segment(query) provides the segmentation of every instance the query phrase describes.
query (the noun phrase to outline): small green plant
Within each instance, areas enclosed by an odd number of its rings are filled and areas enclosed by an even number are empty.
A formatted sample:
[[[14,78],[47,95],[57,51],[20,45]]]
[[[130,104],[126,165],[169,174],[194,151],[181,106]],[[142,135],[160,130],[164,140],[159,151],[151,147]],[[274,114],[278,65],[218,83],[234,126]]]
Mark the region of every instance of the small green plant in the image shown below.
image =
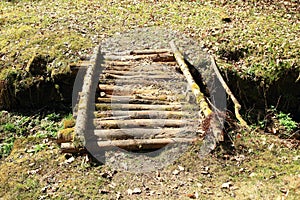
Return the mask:
[[[9,122],[7,123],[3,126],[4,131],[11,132],[16,132],[16,128],[14,124]]]
[[[280,125],[284,126],[286,130],[290,133],[291,132],[297,128],[297,123],[294,121],[293,120],[290,116],[290,114],[286,114],[282,112],[278,112],[280,113],[275,116],[278,118]]]
[[[11,142],[7,143],[8,142],[0,143],[0,158],[5,157],[9,155],[12,149],[13,145],[14,138],[12,138],[13,140]]]
[[[29,149],[25,152],[30,153],[36,153],[44,149],[45,149],[46,145],[47,144],[38,144],[34,145],[31,149]]]
[[[57,121],[61,120],[61,118],[60,114],[52,113],[50,115],[49,113],[46,117],[47,120],[53,121]]]

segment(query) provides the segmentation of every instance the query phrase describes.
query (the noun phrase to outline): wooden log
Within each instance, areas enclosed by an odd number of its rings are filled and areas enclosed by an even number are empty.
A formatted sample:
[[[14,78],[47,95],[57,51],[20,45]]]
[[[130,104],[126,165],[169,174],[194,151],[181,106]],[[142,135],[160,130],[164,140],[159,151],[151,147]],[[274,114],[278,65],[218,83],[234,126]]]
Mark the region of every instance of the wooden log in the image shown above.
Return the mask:
[[[173,111],[184,110],[185,106],[180,104],[164,105],[157,105],[139,104],[102,104],[97,104],[99,103],[95,104],[96,108],[96,110],[106,111],[109,110],[162,110]]]
[[[171,102],[165,101],[156,100],[140,99],[136,99],[120,98],[115,96],[114,98],[105,98],[101,97],[97,98],[97,102],[100,103],[122,103],[139,104],[150,104],[155,105],[159,104],[163,105],[163,104],[167,105]]]
[[[99,138],[98,140],[121,140],[128,139],[155,138],[162,138],[160,137],[170,138],[175,137],[181,134],[184,134],[192,136],[195,134],[192,129],[182,128],[163,128],[157,129],[137,128],[133,128],[129,129],[113,129],[99,130],[95,130],[93,131],[93,135]]]
[[[123,65],[125,66],[117,65],[112,65],[108,64],[111,62],[106,62],[109,63],[105,65],[104,68],[104,69],[108,70],[112,70],[129,71],[149,71],[154,70],[167,71],[174,71],[174,65],[178,64],[175,62],[160,62],[150,63],[146,65],[131,62],[130,61],[131,65]]]
[[[133,50],[129,53],[132,55],[136,55],[151,54],[156,54],[167,53],[171,54],[172,53],[170,49],[144,49],[142,50]]]
[[[103,70],[102,73],[104,73],[105,75],[105,73],[117,75],[124,75],[131,76],[142,75],[146,76],[151,75],[167,75],[171,76],[174,74],[169,74],[163,71],[151,70],[153,71],[134,71],[114,70],[108,69],[110,70]]]
[[[76,146],[72,143],[67,143],[67,142],[66,143],[62,143],[60,144],[62,154],[63,153],[82,153],[87,152],[85,148],[83,147],[74,147]]]
[[[126,66],[130,66],[134,63],[130,61],[111,61],[105,60],[105,64],[107,65],[114,66],[122,66],[122,67]]]
[[[99,84],[99,88],[102,93],[102,91],[104,92],[111,95],[114,94],[131,95],[138,94],[149,94],[158,93],[159,91],[159,89],[135,89],[135,86],[133,85],[122,86],[114,85],[109,85]]]
[[[210,132],[208,132],[208,134],[212,134],[214,142],[214,144],[211,150],[216,148],[216,144],[221,141],[224,141],[223,132],[222,127],[223,129],[223,126],[214,114],[213,112],[206,101],[205,96],[200,90],[200,88],[195,81],[192,76],[187,65],[186,64],[183,56],[179,51],[174,42],[175,41],[171,41],[170,44],[172,50],[175,58],[180,67],[180,68],[184,75],[187,81],[190,86],[202,113],[203,113],[206,119],[210,119],[208,123],[210,128],[209,127]]]
[[[132,150],[130,151],[138,150],[142,150],[159,149],[164,147],[169,144],[182,143],[194,143],[199,139],[197,138],[165,138],[163,139],[136,139],[122,140],[102,141],[97,141],[97,146],[94,145],[94,142],[91,143],[91,147],[88,143],[88,149],[96,152],[98,148],[99,150],[103,148],[106,149],[112,147],[118,147],[127,150]]]
[[[60,130],[57,135],[56,143],[61,144],[61,143],[70,142],[74,140],[75,135],[74,128],[67,128]]]
[[[108,129],[118,129],[126,127],[126,128],[143,127],[155,128],[162,127],[172,127],[176,128],[188,126],[193,124],[193,120],[179,119],[139,119],[119,120],[110,120],[94,119],[94,125],[95,125],[97,129],[103,128]]]
[[[204,94],[200,91],[200,88],[195,81],[192,76],[187,65],[186,64],[183,57],[177,48],[173,40],[172,42],[171,40],[170,45],[172,50],[175,58],[180,67],[180,68],[184,75],[192,91],[196,98],[196,100],[200,107],[200,109],[203,113],[206,118],[212,114],[212,111],[209,106],[205,99],[205,98]]]
[[[106,73],[108,74],[102,74],[101,73],[100,78],[113,79],[126,79],[133,80],[138,79],[151,80],[160,79],[169,80],[173,80],[177,78],[176,74],[168,75],[162,74],[164,75],[147,75],[149,76],[141,75],[132,75],[134,76],[126,75],[117,75]]]
[[[191,116],[191,113],[184,111],[167,111],[147,110],[139,110],[137,111],[104,111],[96,112],[94,113],[96,118],[100,118],[108,120],[112,118],[109,117],[125,117],[131,119],[141,119],[156,118],[167,119],[165,118],[172,119],[179,119],[185,117],[187,117],[186,118]]]
[[[145,95],[139,94],[124,96],[118,96],[107,94],[106,93],[105,97],[110,98],[117,98],[134,99],[142,99],[153,100],[168,101],[170,99],[176,99],[176,96],[160,95],[155,96],[148,94],[150,95]]]
[[[149,87],[164,88],[168,87],[169,88],[173,88],[170,90],[177,90],[177,88],[187,89],[187,82],[182,81],[179,79],[173,80],[155,79],[157,80],[141,79],[132,79],[134,80],[126,79],[100,79],[99,82],[100,85],[112,85],[116,86],[131,85],[134,87],[138,86],[145,87]]]
[[[105,94],[116,95],[121,95],[123,96],[139,94],[150,94],[154,95],[164,94],[168,94],[172,95],[177,94],[174,92],[178,92],[176,93],[179,94],[183,91],[177,91],[175,89],[172,91],[167,90],[163,90],[160,88],[156,86],[157,88],[158,89],[151,87],[153,86],[143,87],[139,88],[141,89],[135,88],[139,85],[121,85],[123,86],[115,85],[111,85],[99,84],[100,93],[101,92],[105,92]]]
[[[216,75],[226,92],[230,97],[233,103],[234,103],[235,115],[236,117],[239,121],[241,125],[242,126],[248,130],[250,130],[250,129],[246,122],[242,117],[239,112],[239,111],[241,108],[241,106],[238,101],[235,97],[226,83],[223,78],[218,68],[214,58],[215,57],[211,56],[211,60],[213,69]]]
[[[114,61],[131,61],[129,60],[137,61],[146,59],[154,61],[154,62],[159,61],[161,62],[168,61],[168,62],[173,61],[175,60],[173,54],[169,53],[160,53],[158,54],[154,54],[136,55],[106,55],[104,56],[105,60]]]

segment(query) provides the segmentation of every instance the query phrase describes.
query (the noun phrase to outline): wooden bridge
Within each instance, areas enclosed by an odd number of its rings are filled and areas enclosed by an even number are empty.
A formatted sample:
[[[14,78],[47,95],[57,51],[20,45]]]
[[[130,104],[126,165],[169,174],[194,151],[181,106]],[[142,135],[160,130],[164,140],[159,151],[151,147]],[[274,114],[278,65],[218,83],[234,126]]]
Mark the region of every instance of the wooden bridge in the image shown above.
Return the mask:
[[[213,113],[198,85],[195,80],[188,65],[176,46],[174,42],[170,42],[170,49],[140,49],[122,52],[110,52],[103,55],[99,48],[89,62],[84,63],[86,70],[75,113],[76,121],[75,129],[67,134],[58,134],[58,142],[64,152],[75,152],[85,149],[93,153],[111,148],[118,148],[131,151],[156,150],[171,144],[176,144],[180,143],[189,144],[203,139],[204,132],[210,129],[216,141],[222,140],[222,129],[215,123],[210,123]],[[205,130],[203,130],[203,121],[208,120]]]

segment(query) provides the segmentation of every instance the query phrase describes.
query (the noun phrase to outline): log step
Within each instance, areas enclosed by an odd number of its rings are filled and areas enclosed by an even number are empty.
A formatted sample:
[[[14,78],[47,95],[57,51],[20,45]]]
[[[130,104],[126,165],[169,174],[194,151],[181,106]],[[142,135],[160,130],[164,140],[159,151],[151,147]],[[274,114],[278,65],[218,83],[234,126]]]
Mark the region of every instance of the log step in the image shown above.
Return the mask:
[[[151,79],[153,80],[157,79],[172,80],[179,78],[177,74],[176,73],[169,75],[164,75],[166,74],[160,75],[151,75],[147,76],[143,75],[131,75],[133,76],[127,75],[117,75],[106,73],[108,74],[102,74],[100,75],[100,79],[131,79],[129,80],[142,79],[147,80]]]
[[[96,118],[101,118],[107,120],[119,117],[126,119],[147,119],[152,118],[150,119],[156,118],[167,119],[165,118],[174,119],[179,119],[185,117],[190,117],[193,115],[189,112],[185,111],[167,111],[147,110],[129,111],[123,111],[117,110],[119,111],[103,111],[95,112],[94,114]]]
[[[145,59],[148,59],[154,61],[154,62],[159,61],[161,62],[166,61],[170,62],[171,61],[175,61],[175,59],[172,53],[167,52],[167,53],[150,54],[142,55],[105,55],[104,58],[105,60],[114,61],[130,61],[132,60],[137,61]]]
[[[175,111],[185,110],[185,109],[184,105],[179,104],[165,105],[158,105],[140,104],[115,104],[113,103],[109,104],[97,103],[95,104],[97,112],[98,111],[117,110],[156,110]]]
[[[166,105],[170,103],[171,102],[165,101],[156,100],[140,99],[136,99],[120,98],[116,97],[112,98],[98,97],[96,102],[99,103],[122,103],[139,104],[153,104],[151,105],[158,104],[162,104],[160,105],[166,104]]]
[[[174,84],[173,90],[168,90],[164,89],[164,90],[157,86],[156,87],[152,86],[144,87],[138,85],[121,85],[123,86],[115,85],[109,85],[99,84],[99,86],[100,92],[104,92],[111,95],[113,94],[124,95],[144,94],[181,94],[185,89],[186,91],[186,85],[179,85],[177,86]],[[181,90],[175,90],[177,87],[183,89]]]
[[[146,150],[159,149],[164,147],[169,144],[182,143],[194,143],[199,139],[195,138],[162,138],[160,139],[135,139],[121,140],[101,141],[96,141],[98,142],[93,141],[92,140],[90,144],[88,140],[87,142],[87,146],[90,151],[98,151],[104,148],[118,147],[129,151]]]
[[[122,140],[127,139],[156,138],[172,138],[184,135],[187,137],[194,137],[195,133],[191,129],[185,128],[164,128],[156,129],[136,128],[133,128],[129,129],[118,129],[94,130],[93,132],[93,136],[95,136],[100,140]]]
[[[151,128],[168,127],[172,127],[176,128],[188,126],[192,126],[195,122],[191,120],[181,119],[135,119],[115,120],[110,120],[94,119],[94,126],[98,129],[104,128],[107,129],[113,129],[130,128],[147,127]]]
[[[197,142],[198,138],[164,138],[160,139],[135,139],[123,140],[101,141],[87,141],[87,147],[90,152],[97,152],[97,151],[101,152],[101,150],[116,147],[122,148],[122,149],[131,151],[144,150],[154,150],[162,148],[169,144],[183,143],[187,143],[191,144]],[[83,152],[87,150],[83,148],[77,148],[71,143],[62,143],[61,145],[61,149],[63,153],[74,153]]]
[[[132,80],[128,79],[101,79],[99,80],[99,84],[114,85],[129,85],[129,84],[133,85],[138,84],[148,86],[153,85],[172,84],[187,86],[187,83],[184,81],[178,80],[177,79],[175,84],[174,81],[175,80],[167,79],[168,80],[162,79],[154,79],[156,80],[150,79],[146,79],[142,78],[140,79],[136,79]]]

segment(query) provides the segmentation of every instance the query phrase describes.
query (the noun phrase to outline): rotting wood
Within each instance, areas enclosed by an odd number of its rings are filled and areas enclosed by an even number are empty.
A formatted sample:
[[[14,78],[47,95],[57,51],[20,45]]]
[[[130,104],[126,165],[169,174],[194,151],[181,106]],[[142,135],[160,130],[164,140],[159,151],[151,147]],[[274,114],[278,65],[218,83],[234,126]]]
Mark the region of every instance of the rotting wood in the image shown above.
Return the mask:
[[[241,108],[241,106],[238,101],[235,97],[226,83],[223,78],[218,68],[214,58],[215,57],[211,56],[211,60],[213,69],[216,75],[226,92],[230,97],[233,103],[234,103],[235,115],[239,122],[240,122],[241,126],[247,129],[248,130],[250,130],[249,125],[248,127],[247,123],[242,117],[239,112]]]

